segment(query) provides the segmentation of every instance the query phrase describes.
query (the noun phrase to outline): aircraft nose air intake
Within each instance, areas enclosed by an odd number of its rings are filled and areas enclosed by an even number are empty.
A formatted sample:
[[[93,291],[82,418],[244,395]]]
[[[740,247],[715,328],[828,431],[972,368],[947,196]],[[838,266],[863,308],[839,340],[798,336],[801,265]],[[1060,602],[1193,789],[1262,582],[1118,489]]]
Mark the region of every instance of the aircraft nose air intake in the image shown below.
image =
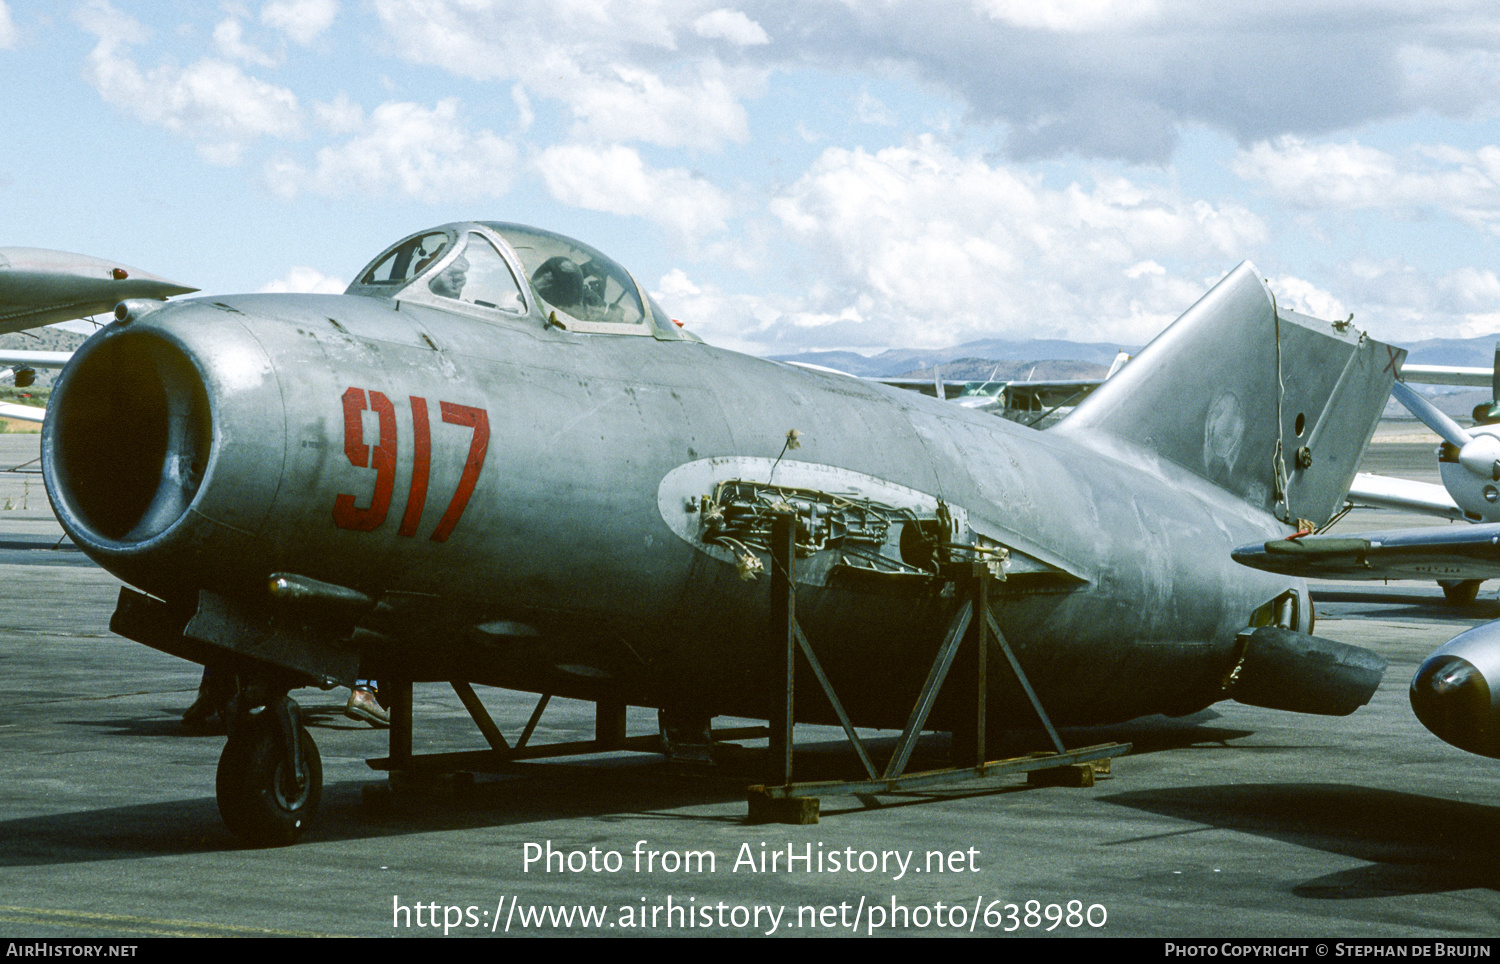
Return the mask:
[[[1495,700],[1500,672],[1500,622],[1484,623],[1456,636],[1433,653],[1419,668],[1410,685],[1410,700],[1415,715],[1433,733],[1451,745],[1469,752],[1500,759],[1500,707]]]
[[[200,489],[211,452],[213,433],[208,396],[194,364],[177,344],[148,332],[131,332],[106,338],[80,352],[54,400],[48,435],[48,489],[59,514],[93,542],[136,545],[161,535],[183,516]]]
[[[1494,757],[1500,756],[1500,737],[1495,728],[1496,717],[1489,684],[1480,670],[1467,660],[1454,655],[1439,653],[1428,659],[1421,667],[1411,683],[1410,698],[1414,713],[1429,730],[1449,744],[1474,753]]]

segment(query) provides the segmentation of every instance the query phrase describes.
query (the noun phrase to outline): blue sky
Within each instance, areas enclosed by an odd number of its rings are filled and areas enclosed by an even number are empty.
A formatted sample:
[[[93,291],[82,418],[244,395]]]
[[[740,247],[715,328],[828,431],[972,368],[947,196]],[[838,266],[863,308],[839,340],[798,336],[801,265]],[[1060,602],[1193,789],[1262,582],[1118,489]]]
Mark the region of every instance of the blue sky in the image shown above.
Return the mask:
[[[1357,324],[1393,342],[1500,333],[1500,9],[1470,0],[1315,0],[1202,3],[1197,0],[634,0],[273,0],[263,3],[0,2],[0,244],[51,247],[111,258],[211,291],[338,290],[384,245],[423,227],[465,218],[524,221],[576,236],[616,256],[677,317],[712,343],[755,352],[945,346],[983,337],[1050,337],[1144,343],[1240,259],[1253,259],[1283,303],[1326,317],[1355,315]]]

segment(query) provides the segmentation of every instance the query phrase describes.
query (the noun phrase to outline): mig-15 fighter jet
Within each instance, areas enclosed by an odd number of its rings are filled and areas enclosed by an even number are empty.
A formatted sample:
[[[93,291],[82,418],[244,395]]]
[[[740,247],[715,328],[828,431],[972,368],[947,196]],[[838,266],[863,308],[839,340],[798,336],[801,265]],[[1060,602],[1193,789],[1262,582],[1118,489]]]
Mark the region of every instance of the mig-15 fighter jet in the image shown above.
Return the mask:
[[[1230,549],[1327,520],[1342,503],[1403,356],[1348,327],[1279,310],[1250,264],[1237,268],[1054,428],[1042,432],[913,393],[715,349],[681,330],[621,265],[583,243],[516,223],[462,222],[418,232],[377,255],[341,296],[259,295],[119,303],[113,321],[75,354],[53,394],[43,438],[47,489],[61,523],[82,551],[126,582],[112,625],[121,635],[237,675],[240,684],[217,781],[220,809],[231,828],[252,842],[290,843],[311,824],[321,794],[318,755],[289,693],[301,685],[350,685],[361,671],[383,682],[451,681],[462,697],[472,683],[662,710],[665,719],[767,718],[774,678],[765,655],[771,532],[777,516],[795,515],[795,616],[854,727],[901,728],[960,602],[944,574],[960,563],[993,574],[988,609],[1054,723],[1087,724],[1196,711],[1224,698],[1307,712],[1346,714],[1370,699],[1385,664],[1372,653],[1311,636],[1313,615],[1302,580],[1238,567]],[[990,727],[1033,727],[1036,718],[1009,674],[991,676]],[[951,729],[962,714],[945,692],[937,695],[925,728]],[[833,723],[829,704],[804,700],[797,718]],[[480,724],[500,756],[510,745]]]

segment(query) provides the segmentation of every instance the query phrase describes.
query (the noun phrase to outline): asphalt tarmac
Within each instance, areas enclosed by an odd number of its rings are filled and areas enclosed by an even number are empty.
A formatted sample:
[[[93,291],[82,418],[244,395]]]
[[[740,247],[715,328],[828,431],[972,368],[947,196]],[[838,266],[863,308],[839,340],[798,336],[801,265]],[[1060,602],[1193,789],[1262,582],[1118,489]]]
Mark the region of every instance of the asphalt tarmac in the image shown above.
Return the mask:
[[[1500,765],[1441,744],[1412,717],[1405,692],[1418,662],[1456,632],[1500,614],[1492,591],[1471,607],[1453,610],[1430,583],[1321,584],[1317,633],[1379,650],[1392,664],[1371,705],[1346,718],[1304,717],[1225,702],[1191,719],[1151,719],[1102,730],[1063,731],[1069,746],[1123,740],[1136,747],[1091,789],[1031,788],[1015,777],[994,786],[865,798],[825,796],[817,826],[747,825],[743,774],[671,766],[654,757],[619,755],[534,765],[479,782],[472,791],[388,796],[364,759],[385,754],[383,734],[341,716],[345,691],[299,691],[322,759],[325,787],[319,826],[296,847],[244,850],[222,825],[214,803],[215,768],[224,737],[185,732],[178,719],[195,694],[199,668],[108,633],[118,583],[67,544],[48,508],[39,475],[11,471],[0,479],[0,719],[0,936],[33,938],[296,935],[497,937],[507,935],[991,935],[1097,937],[1470,937],[1500,935],[1500,811],[1495,804]],[[416,691],[417,752],[483,746],[451,690],[425,684]],[[1430,442],[1383,430],[1365,467],[1435,481]],[[590,738],[592,707],[553,701],[532,741]],[[531,697],[482,690],[491,712],[512,740],[531,712]],[[834,730],[804,727],[809,767],[841,759]],[[36,457],[36,436],[0,436],[0,469]],[[1423,523],[1422,519],[1365,513],[1340,523],[1345,531]],[[654,714],[633,710],[631,733],[654,732]]]

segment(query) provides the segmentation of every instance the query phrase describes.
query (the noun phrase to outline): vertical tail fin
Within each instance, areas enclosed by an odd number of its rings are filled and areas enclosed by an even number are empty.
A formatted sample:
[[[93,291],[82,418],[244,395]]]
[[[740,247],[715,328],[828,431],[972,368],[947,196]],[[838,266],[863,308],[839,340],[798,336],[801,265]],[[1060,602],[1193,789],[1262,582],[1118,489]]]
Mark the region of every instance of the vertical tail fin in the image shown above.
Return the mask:
[[[1330,323],[1275,307],[1274,298],[1248,261],[1236,268],[1051,431],[1107,446],[1118,443],[1147,449],[1293,524],[1302,519],[1322,525],[1341,506],[1406,353],[1365,337],[1346,322]]]

